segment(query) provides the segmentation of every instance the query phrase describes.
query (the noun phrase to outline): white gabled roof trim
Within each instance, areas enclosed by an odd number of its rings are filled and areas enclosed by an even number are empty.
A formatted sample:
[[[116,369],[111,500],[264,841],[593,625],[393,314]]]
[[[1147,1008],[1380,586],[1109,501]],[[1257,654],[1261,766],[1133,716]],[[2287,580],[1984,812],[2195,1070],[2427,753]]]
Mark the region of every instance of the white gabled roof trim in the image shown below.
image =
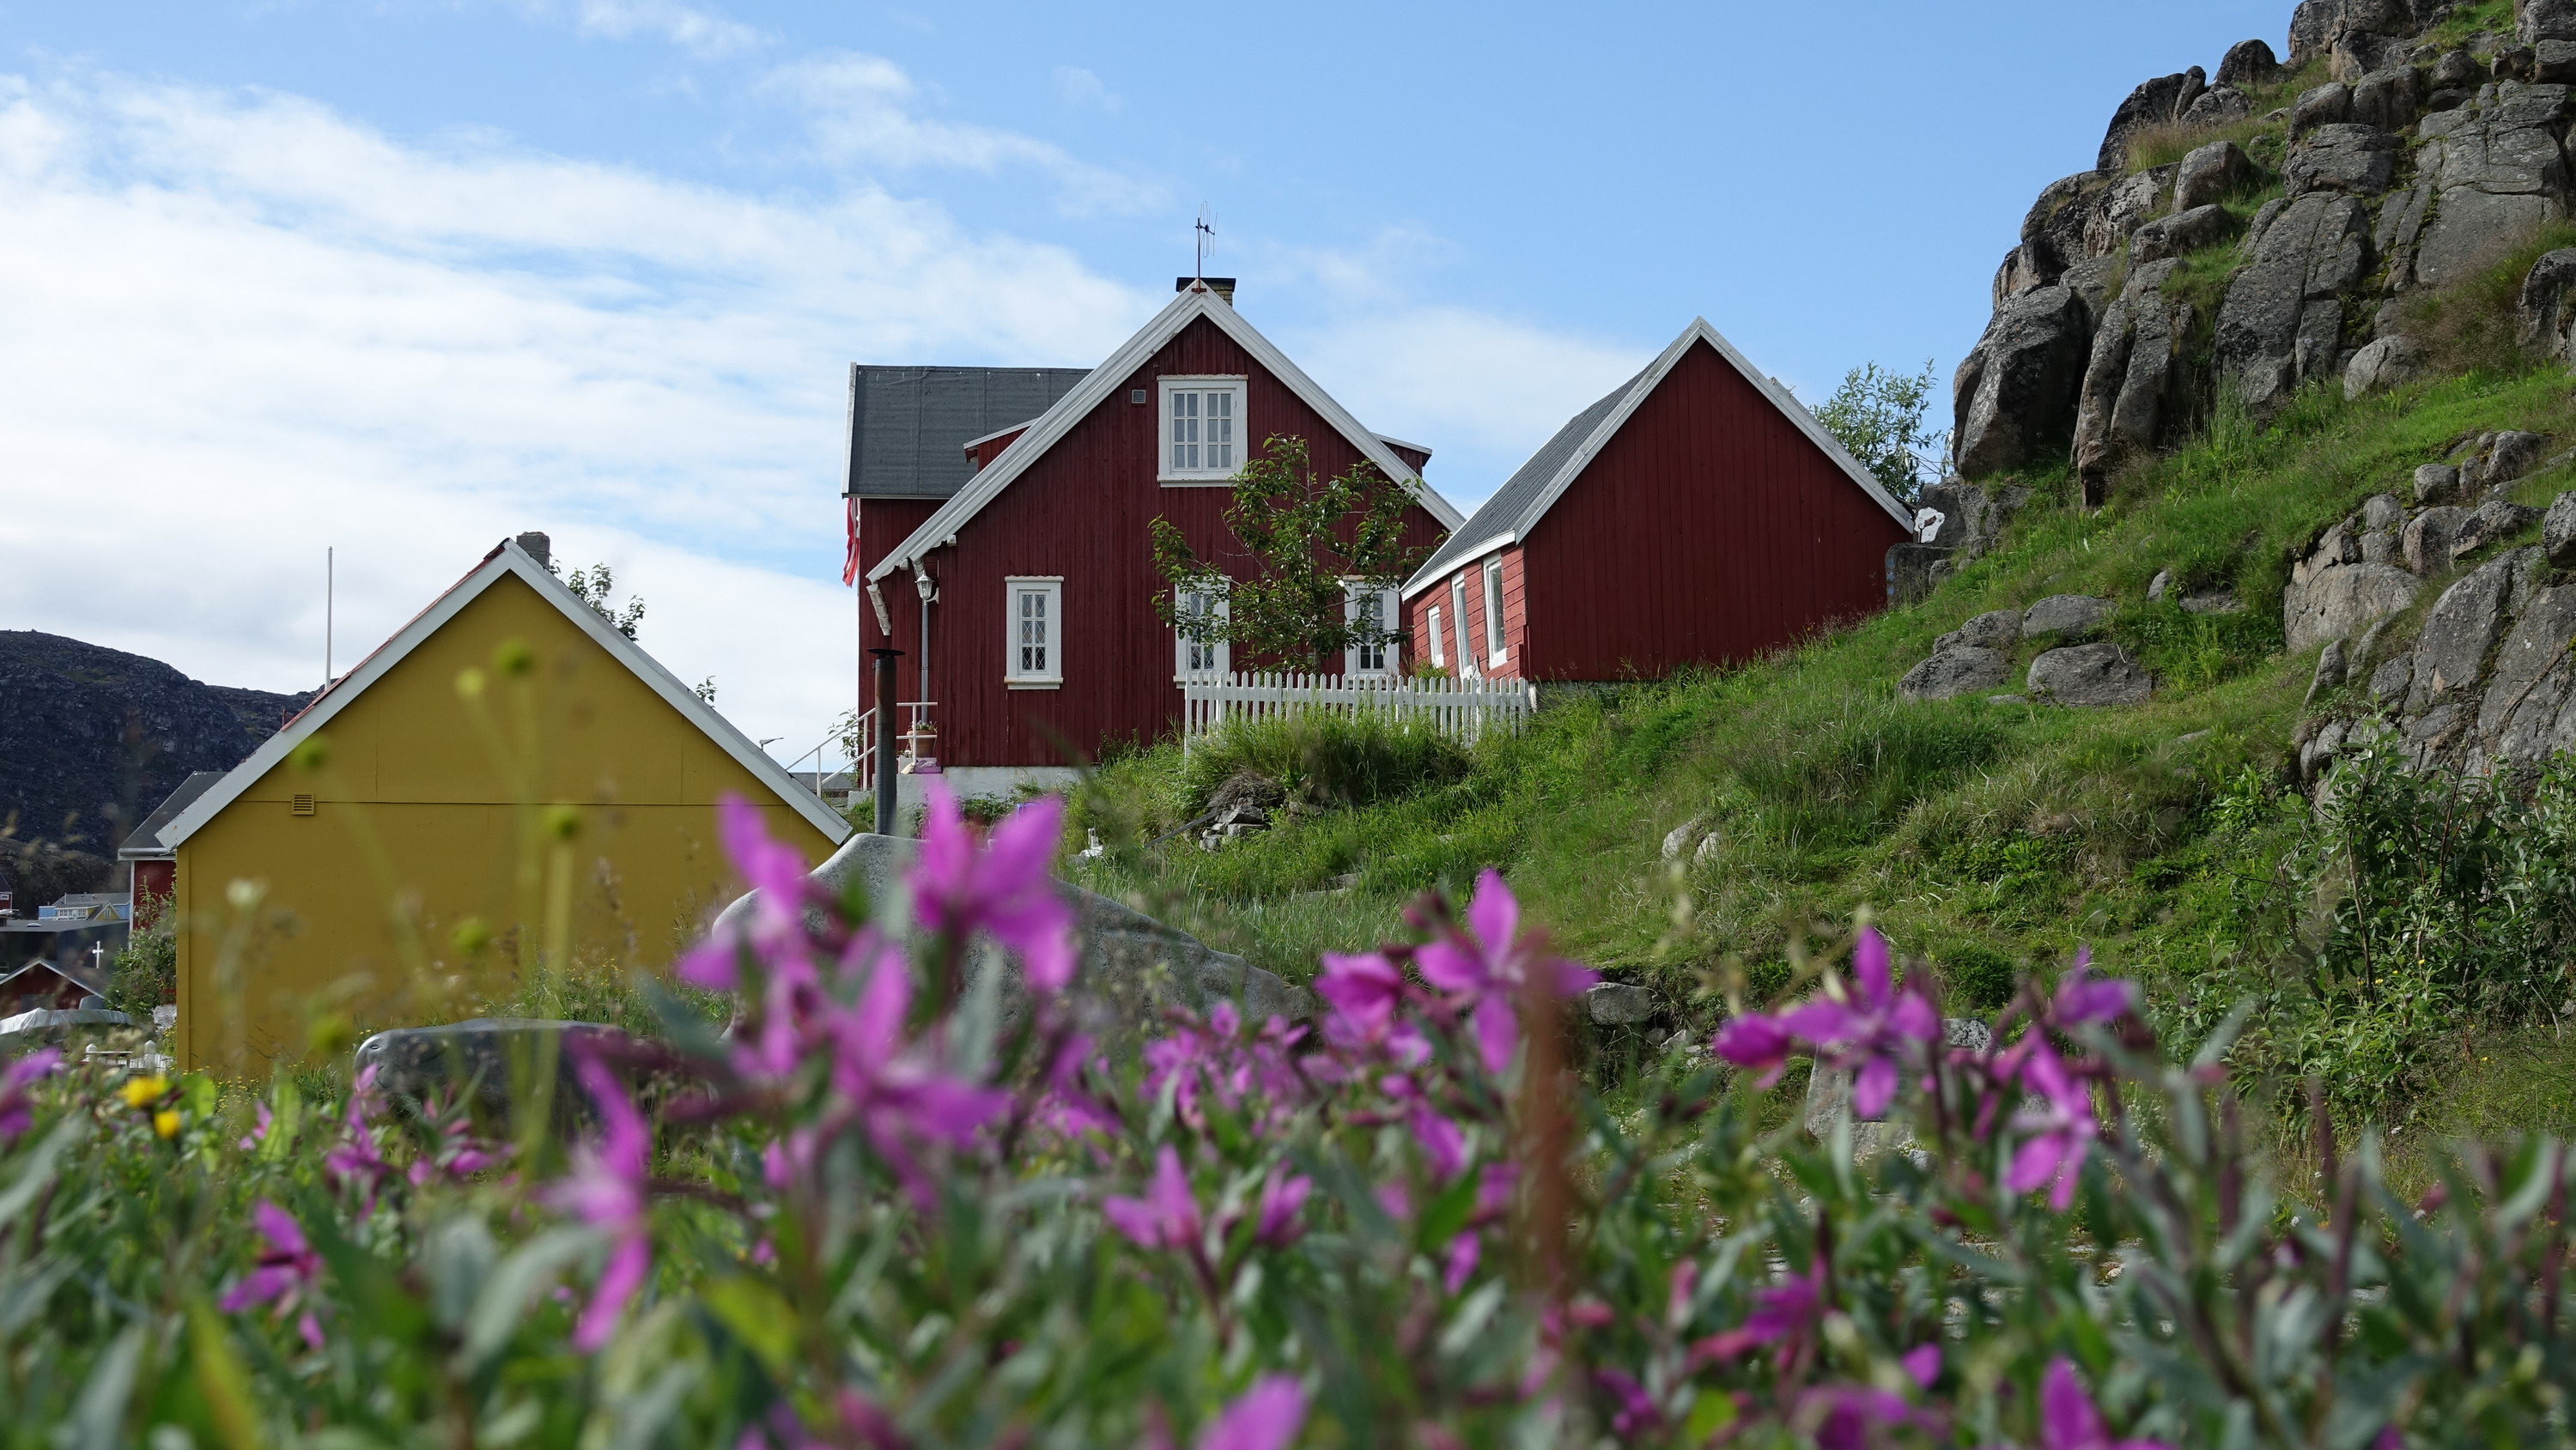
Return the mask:
[[[1012,424],[967,441],[961,445],[961,450],[970,451],[982,444],[1018,431],[1024,430],[1032,426],[1036,420],[1030,419]]]
[[[632,641],[621,634],[511,540],[346,675],[326,688],[322,696],[161,829],[160,840],[173,849],[219,814],[464,609],[504,576],[518,577],[801,816],[837,845],[851,833],[848,823],[800,785],[741,732]]]
[[[1547,486],[1516,519],[1500,520],[1504,542],[1523,540],[1662,382],[1695,342],[1705,341],[1910,535],[1915,520],[1792,394],[1755,366],[1703,317],[1699,316],[1633,382],[1624,396],[1550,480]],[[1453,558],[1434,574],[1430,563],[1403,587],[1402,598],[1411,599],[1458,567],[1454,551],[1442,549]]]
[[[961,528],[1085,418],[1190,322],[1205,316],[1244,349],[1448,529],[1457,529],[1466,519],[1396,455],[1213,291],[1184,291],[1036,421],[866,575],[879,581],[953,539]]]

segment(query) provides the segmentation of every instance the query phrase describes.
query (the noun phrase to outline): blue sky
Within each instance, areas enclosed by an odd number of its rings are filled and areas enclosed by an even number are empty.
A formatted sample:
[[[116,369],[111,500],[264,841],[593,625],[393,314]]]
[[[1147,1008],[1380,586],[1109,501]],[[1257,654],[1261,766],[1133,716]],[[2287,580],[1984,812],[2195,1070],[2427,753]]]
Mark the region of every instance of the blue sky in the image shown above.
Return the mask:
[[[342,658],[388,633],[502,533],[543,526],[576,563],[605,558],[651,604],[642,639],[758,737],[817,738],[850,689],[850,597],[836,585],[842,373],[848,361],[1090,365],[1152,311],[1189,264],[1190,219],[1203,202],[1219,216],[1211,271],[1241,276],[1240,307],[1372,427],[1433,446],[1432,482],[1469,509],[1559,423],[1702,314],[1811,401],[1861,361],[1950,370],[1985,322],[1990,276],[2040,186],[2089,164],[2110,111],[2133,84],[2285,29],[2289,0],[2154,4],[1044,6],[698,3],[693,0],[95,0],[0,6],[0,540],[0,621],[140,650],[216,682],[291,688],[319,676],[321,548],[340,549]]]

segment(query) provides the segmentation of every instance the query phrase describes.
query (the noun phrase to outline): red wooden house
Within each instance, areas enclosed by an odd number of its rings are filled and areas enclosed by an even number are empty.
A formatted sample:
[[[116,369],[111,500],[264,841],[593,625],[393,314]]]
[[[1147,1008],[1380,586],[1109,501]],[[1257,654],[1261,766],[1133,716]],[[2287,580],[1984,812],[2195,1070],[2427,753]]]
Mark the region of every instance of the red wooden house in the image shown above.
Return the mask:
[[[1408,582],[1403,590],[1414,657],[1457,673],[1545,681],[1604,681],[1659,677],[1685,665],[1738,662],[1791,644],[1818,629],[1875,611],[1885,603],[1885,560],[1890,547],[1912,537],[1912,518],[1807,410],[1703,320],[1696,320],[1643,371],[1566,423]]]
[[[918,484],[910,497],[887,497],[854,450],[850,568],[866,582],[860,644],[900,648],[899,698],[930,701],[935,744],[923,744],[960,794],[999,793],[1025,781],[1049,781],[1113,741],[1158,739],[1182,719],[1181,672],[1229,667],[1223,647],[1194,646],[1159,619],[1154,602],[1169,587],[1152,564],[1149,522],[1168,517],[1201,556],[1242,576],[1250,568],[1222,521],[1235,472],[1271,436],[1300,436],[1320,477],[1366,462],[1412,494],[1406,541],[1430,548],[1463,517],[1420,478],[1429,450],[1369,432],[1233,309],[1230,282],[1184,280],[1175,299],[1111,356],[1033,415],[947,440],[967,457],[967,470],[943,498]],[[1401,651],[1379,650],[1349,665],[1394,670]],[[1394,592],[1357,603],[1395,619]]]

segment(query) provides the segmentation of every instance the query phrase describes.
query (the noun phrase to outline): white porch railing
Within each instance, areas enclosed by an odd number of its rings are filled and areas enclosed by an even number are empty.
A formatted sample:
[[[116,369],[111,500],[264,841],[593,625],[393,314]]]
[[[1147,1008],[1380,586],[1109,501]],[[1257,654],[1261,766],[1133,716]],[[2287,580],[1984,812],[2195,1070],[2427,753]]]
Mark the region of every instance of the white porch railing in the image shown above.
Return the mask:
[[[849,793],[866,793],[874,788],[875,756],[879,741],[875,708],[853,715],[845,715],[830,736],[790,764],[789,772],[818,796],[826,795],[828,785],[846,772]],[[900,760],[923,754],[936,738],[928,721],[936,702],[898,702],[897,709],[904,713],[904,728],[896,737]]]
[[[1316,708],[1348,714],[1383,712],[1403,721],[1418,722],[1470,744],[1488,728],[1517,729],[1537,708],[1536,686],[1516,679],[1457,679],[1434,677],[1351,677],[1299,672],[1233,672],[1180,677],[1185,703],[1185,739],[1209,733],[1230,720],[1274,718]]]

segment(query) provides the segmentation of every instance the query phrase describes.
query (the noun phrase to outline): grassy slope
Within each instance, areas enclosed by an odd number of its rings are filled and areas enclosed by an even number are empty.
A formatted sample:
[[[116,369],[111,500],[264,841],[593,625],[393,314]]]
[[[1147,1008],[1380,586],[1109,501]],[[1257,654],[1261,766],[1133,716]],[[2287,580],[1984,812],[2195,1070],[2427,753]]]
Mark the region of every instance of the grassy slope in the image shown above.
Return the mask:
[[[2281,652],[2281,594],[2291,553],[2375,491],[2405,493],[2410,472],[2466,434],[2505,426],[2576,435],[2564,376],[2528,371],[2439,380],[2355,405],[2312,391],[2267,430],[2223,417],[2205,439],[2122,480],[2111,507],[2091,515],[2068,505],[2064,480],[2047,478],[2002,547],[1923,602],[1750,667],[1554,702],[1522,736],[1485,742],[1465,779],[1364,808],[1327,813],[1204,854],[1178,842],[1147,853],[1133,844],[1183,821],[1197,805],[1171,746],[1103,768],[1079,811],[1120,848],[1089,868],[1094,885],[1131,898],[1294,979],[1309,976],[1316,951],[1359,947],[1395,930],[1404,902],[1427,885],[1461,886],[1484,864],[1503,867],[1533,912],[1574,955],[1689,999],[1706,971],[1739,961],[1758,988],[1784,979],[1793,936],[1838,934],[1865,907],[1905,952],[1926,958],[1953,1000],[1991,1006],[2023,972],[2052,972],[2083,944],[2109,969],[2146,978],[2167,1021],[2187,1032],[2207,1024],[2243,987],[2242,970],[2278,956],[2271,864],[2289,827],[2261,786],[2279,782],[2314,660]],[[2067,591],[2122,600],[2108,630],[2156,673],[2156,700],[2137,709],[2087,711],[1984,702],[1898,703],[1893,681],[1966,617]],[[2508,1118],[2576,1128],[2576,1059],[2553,1039],[2524,1036],[2467,1049],[2453,1094],[2462,1123]],[[2199,617],[2143,595],[2160,568],[2192,590],[2234,587],[2245,609]],[[1695,818],[1719,840],[1704,860],[1662,861],[1665,834]],[[2536,477],[2519,494],[2542,504],[2576,478]]]

